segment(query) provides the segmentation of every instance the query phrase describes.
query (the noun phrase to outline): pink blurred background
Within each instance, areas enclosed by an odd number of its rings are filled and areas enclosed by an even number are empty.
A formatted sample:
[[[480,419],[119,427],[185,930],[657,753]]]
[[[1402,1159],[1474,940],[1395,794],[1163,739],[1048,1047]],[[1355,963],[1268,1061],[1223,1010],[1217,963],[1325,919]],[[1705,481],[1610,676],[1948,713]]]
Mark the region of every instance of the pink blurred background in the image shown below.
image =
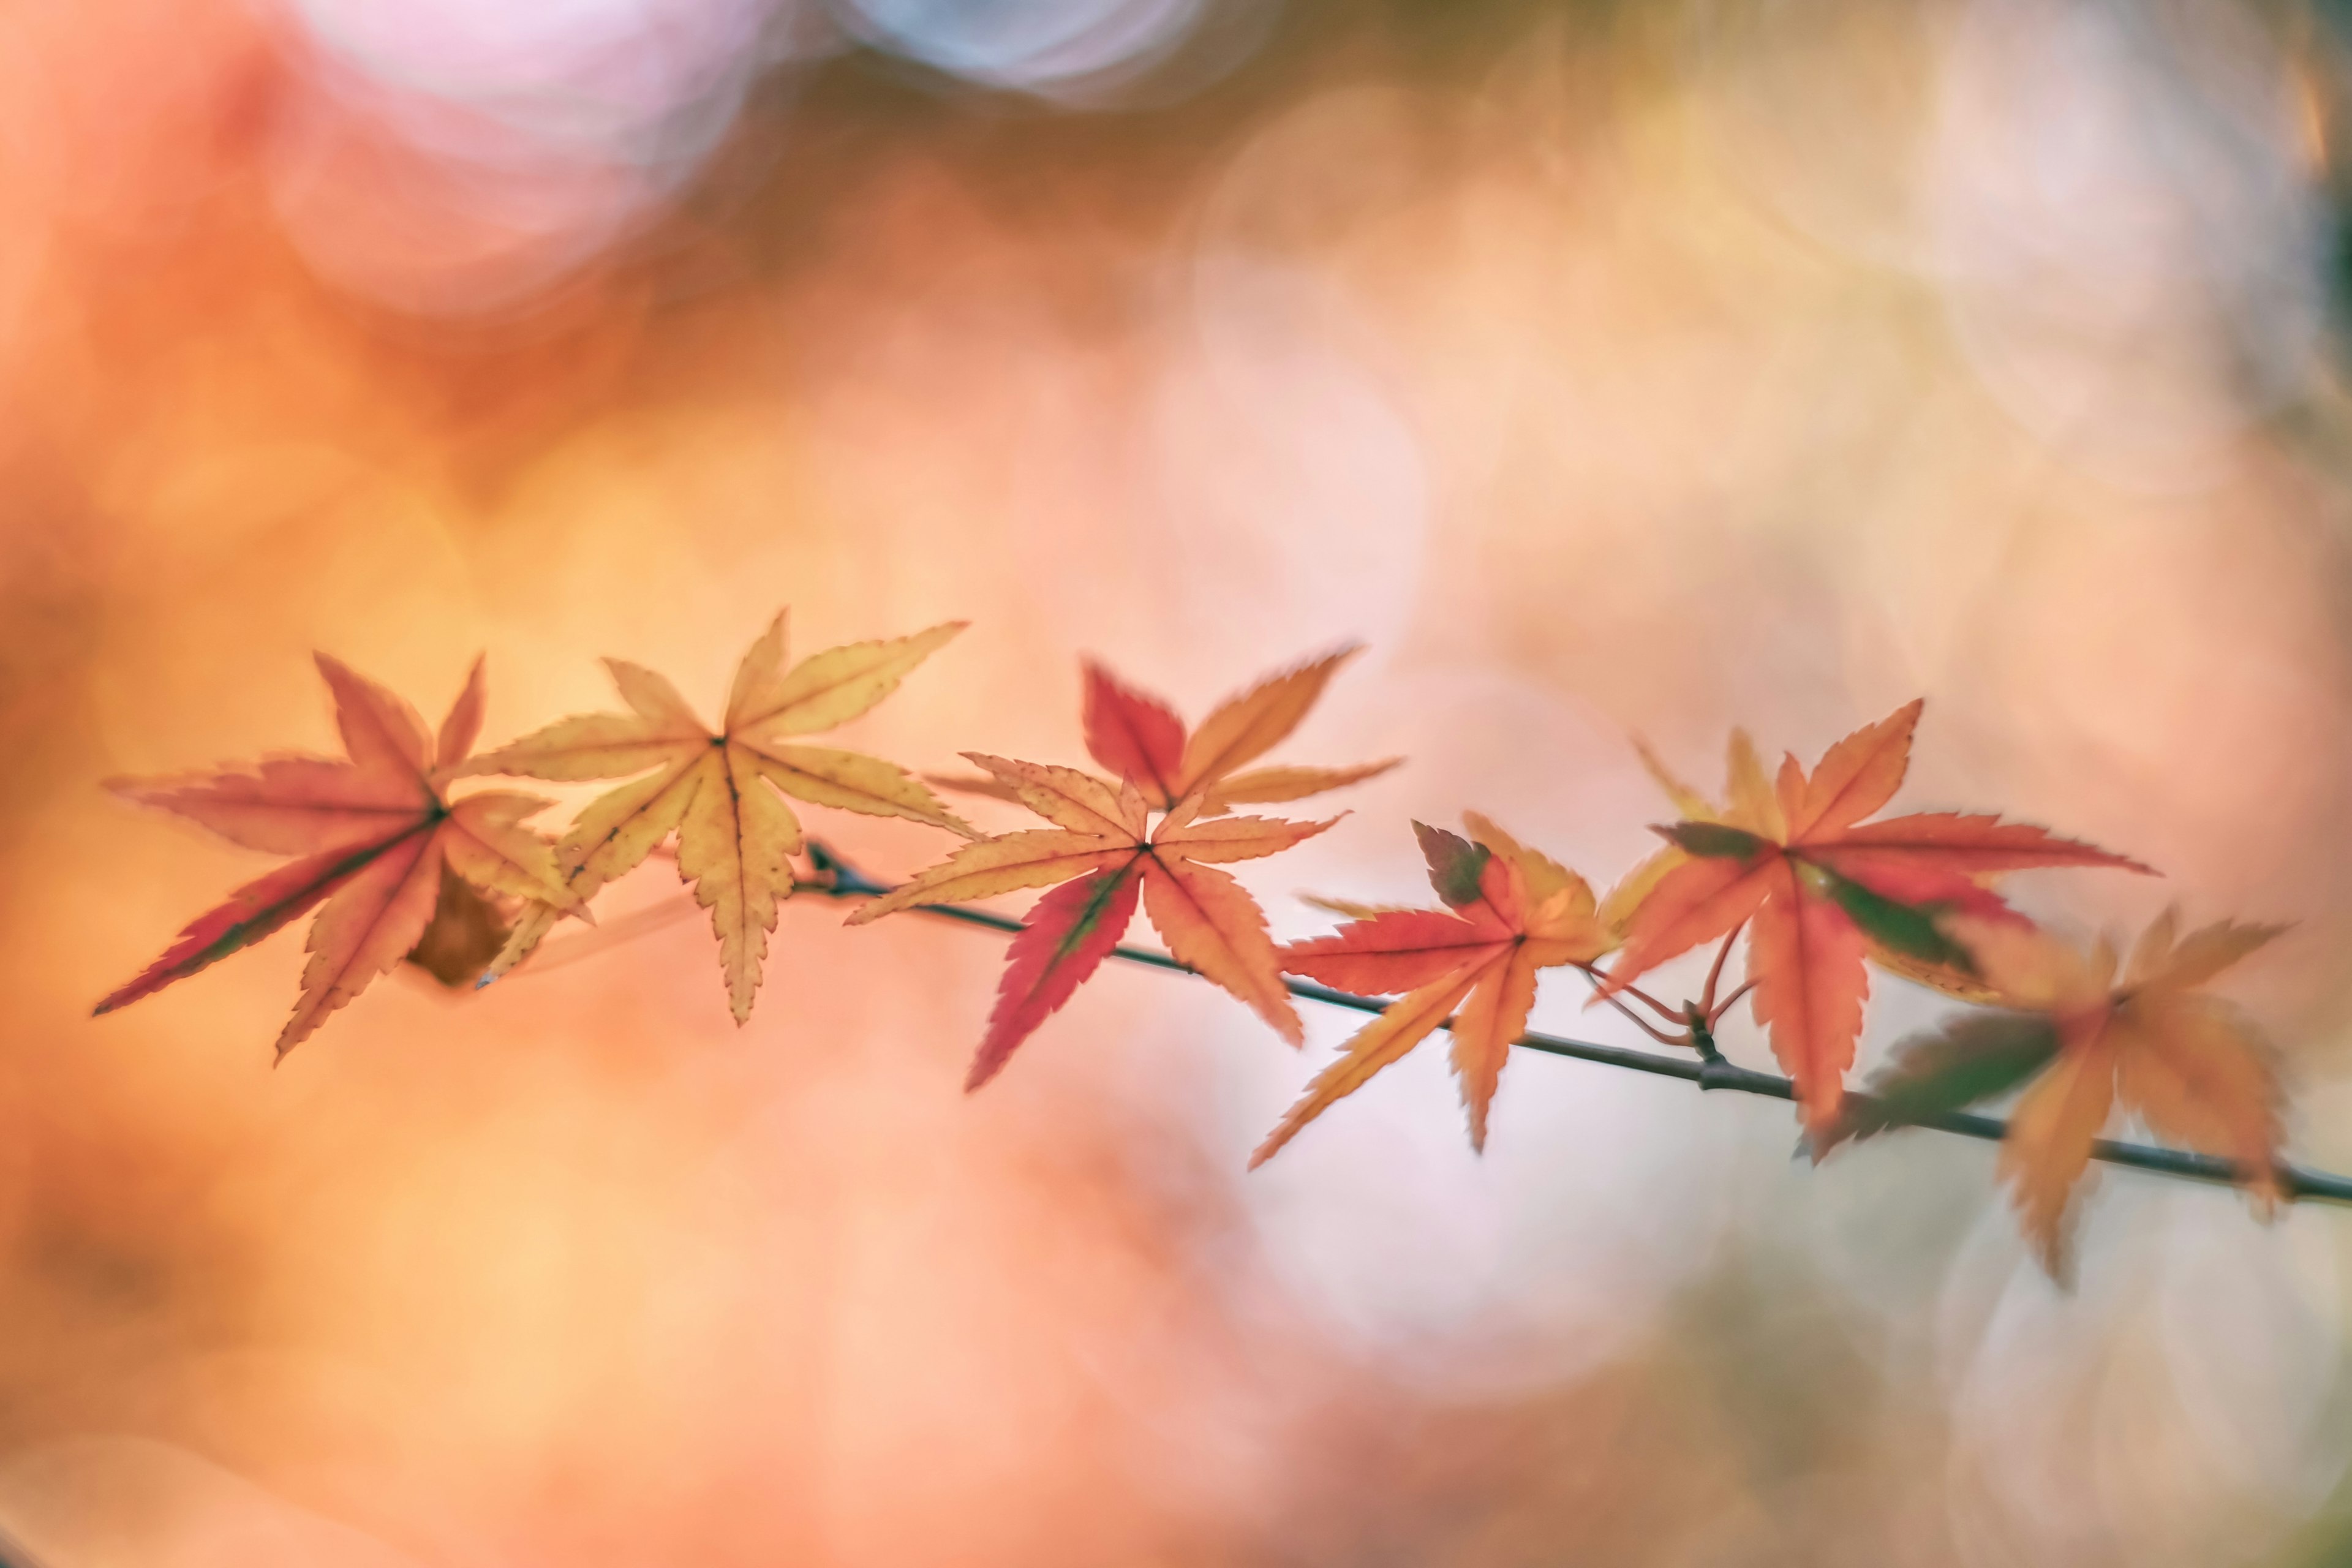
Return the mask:
[[[1291,895],[1416,896],[1408,820],[1480,808],[1602,881],[1633,863],[1660,807],[1628,733],[1710,784],[1730,725],[1806,753],[1918,694],[1929,700],[1907,802],[2008,810],[2145,857],[2168,881],[2050,873],[2017,888],[2060,924],[2136,923],[2162,905],[2299,924],[2234,983],[2294,1064],[2296,1157],[2352,1169],[2345,1038],[2352,906],[2352,466],[2339,270],[2351,59],[2335,5],[2073,0],[85,0],[0,11],[0,1529],[56,1568],[571,1564],[2321,1564],[2352,1552],[2352,1216],[2317,1209],[2257,1227],[2232,1195],[2111,1173],[2088,1210],[2079,1289],[2055,1291],[2017,1243],[1983,1148],[1916,1133],[1799,1167],[1787,1109],[1547,1058],[1514,1063],[1479,1160],[1436,1052],[1391,1070],[1253,1176],[1245,1153],[1351,1026],[1316,1016],[1305,1058],[1197,982],[1108,970],[980,1097],[958,1092],[1002,955],[996,939],[908,916],[851,932],[821,900],[787,907],[752,1024],[730,1025],[707,935],[690,921],[462,999],[396,974],[270,1071],[301,954],[290,933],[116,1016],[87,1010],[257,862],[102,795],[98,780],[332,742],[309,650],[331,650],[436,712],[487,649],[492,741],[607,701],[597,654],[650,663],[714,709],[735,656],[784,604],[799,647],[974,622],[849,741],[927,769],[967,748],[1076,763],[1077,655],[1090,651],[1193,714],[1255,675],[1348,637],[1370,644],[1285,754],[1309,763],[1408,754],[1329,835],[1247,873],[1285,935],[1326,923]],[[824,816],[814,827],[876,874],[903,874],[942,847],[928,830]],[[1937,1005],[1882,979],[1864,1061]],[[1556,979],[1538,1026],[1619,1039]],[[614,890],[616,910],[672,896],[659,864]]]

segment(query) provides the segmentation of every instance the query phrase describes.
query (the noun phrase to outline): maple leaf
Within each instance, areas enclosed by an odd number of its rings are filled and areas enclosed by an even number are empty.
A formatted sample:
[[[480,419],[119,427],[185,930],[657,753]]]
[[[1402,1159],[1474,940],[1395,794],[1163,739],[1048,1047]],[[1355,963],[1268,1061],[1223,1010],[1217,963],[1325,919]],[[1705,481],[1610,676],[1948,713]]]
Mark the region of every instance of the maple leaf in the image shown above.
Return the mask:
[[[1950,1016],[1931,1029],[1916,1032],[1895,1043],[1886,1059],[1864,1084],[1864,1093],[1843,1097],[1838,1118],[1806,1141],[1816,1163],[1839,1144],[1998,1098],[2019,1087],[2047,1065],[2060,1046],[2059,1035],[2050,1016],[1992,1005]],[[2000,994],[1979,981],[1979,989],[1997,1005]]]
[[[1165,811],[1195,794],[1202,797],[1201,815],[1216,815],[1237,805],[1289,803],[1376,776],[1399,765],[1398,757],[1342,768],[1289,766],[1238,771],[1286,738],[1315,703],[1336,668],[1358,650],[1351,646],[1270,679],[1214,710],[1189,738],[1181,720],[1164,701],[1123,684],[1097,661],[1087,660],[1082,728],[1089,754],[1114,776],[1134,784],[1150,808]]]
[[[1958,917],[1948,922],[2000,1006],[1901,1042],[1868,1089],[1898,1113],[1960,1108],[2030,1082],[2011,1115],[1998,1164],[2037,1255],[2053,1277],[2065,1277],[2069,1208],[2099,1133],[2116,1106],[2137,1115],[2162,1139],[2234,1162],[2242,1182],[2266,1210],[2280,1198],[2276,1163],[2283,1131],[2275,1055],[2242,1015],[2200,988],[2286,928],[2221,921],[2179,939],[2177,912],[2168,909],[2142,935],[2119,977],[2116,950],[2104,940],[2087,953],[2018,922]],[[1828,1143],[1876,1131],[1888,1120],[1883,1111],[1830,1128]]]
[[[1250,1159],[1252,1169],[1266,1161],[1331,1104],[1351,1093],[1455,1015],[1451,1056],[1468,1116],[1472,1146],[1483,1152],[1490,1104],[1513,1043],[1524,1034],[1540,969],[1566,964],[1587,966],[1615,944],[1583,879],[1474,812],[1465,816],[1472,838],[1413,823],[1444,910],[1374,909],[1329,936],[1290,944],[1281,950],[1283,969],[1358,994],[1402,996],[1343,1046],[1340,1057],[1314,1079]]]
[[[463,883],[492,898],[539,899],[568,910],[580,909],[580,898],[565,886],[551,846],[521,822],[551,803],[534,796],[493,790],[454,800],[444,792],[478,732],[484,697],[479,659],[436,738],[404,700],[323,654],[316,660],[331,693],[347,761],[296,755],[271,756],[251,768],[162,779],[110,781],[108,787],[130,799],[186,816],[235,844],[299,858],[236,890],[226,902],[190,923],[154,963],[97,1005],[100,1015],[135,1001],[258,941],[316,906],[298,1005],[276,1041],[280,1058],[384,971],[418,950],[448,887]]]
[[[1750,736],[1744,729],[1734,729],[1727,746],[1726,804],[1719,806],[1671,772],[1639,735],[1632,738],[1638,757],[1685,821],[1719,824],[1766,836],[1776,832],[1780,819],[1771,784]],[[1668,841],[1620,880],[1601,904],[1603,920],[1622,935],[1629,927],[1633,916],[1661,879],[1691,858],[1680,845]]]
[[[1627,922],[1624,947],[1598,996],[1605,999],[1660,963],[1746,926],[1754,1016],[1767,1030],[1775,1058],[1792,1079],[1808,1130],[1823,1132],[1835,1123],[1869,986],[1864,958],[1874,947],[1911,961],[1921,976],[1969,972],[1968,954],[1945,937],[1935,918],[1958,911],[1988,920],[2016,919],[1986,885],[1997,874],[2032,867],[2097,866],[2147,871],[2138,862],[2035,826],[1990,816],[1933,812],[1865,823],[1894,796],[1907,772],[1911,740],[1924,704],[1916,700],[1832,745],[1811,773],[1786,755],[1769,791],[1762,788],[1760,763],[1743,770],[1735,756],[1732,811],[1657,828],[1685,857],[1659,874]]]
[[[561,914],[633,868],[676,834],[678,873],[710,916],[731,1011],[739,1026],[749,1020],[780,904],[795,888],[788,858],[803,847],[802,826],[784,797],[873,815],[906,818],[973,835],[919,780],[892,763],[859,753],[799,744],[792,738],[831,730],[870,710],[966,623],[946,623],[908,637],[837,646],[785,667],[785,616],[780,613],[738,664],[720,726],[706,727],[667,679],[640,666],[611,658],[604,661],[630,711],[569,717],[471,761],[465,771],[565,781],[633,777],[584,806],[555,848],[571,897],[526,910],[483,980],[495,979],[529,955]]]
[[[982,838],[850,915],[854,925],[898,910],[1050,886],[1009,948],[1007,970],[965,1087],[975,1089],[1000,1071],[1015,1048],[1094,972],[1130,922],[1139,901],[1175,958],[1247,1004],[1295,1046],[1304,1038],[1261,908],[1241,884],[1216,866],[1273,855],[1326,829],[1332,824],[1223,814],[1236,802],[1290,802],[1386,770],[1394,760],[1355,769],[1275,768],[1239,772],[1289,735],[1352,647],[1280,673],[1219,705],[1191,736],[1168,704],[1127,687],[1097,662],[1086,664],[1083,724],[1088,752],[1113,777],[967,752],[987,775],[986,792],[1015,801],[1054,826]]]
[[[1746,730],[1734,729],[1727,747],[1726,804],[1719,806],[1673,773],[1638,735],[1632,742],[1643,763],[1686,823],[1717,824],[1769,837],[1782,834],[1785,819],[1773,783]],[[1990,995],[1963,965],[1965,958],[1913,922],[1908,946],[1892,944],[1878,934],[1872,921],[1862,921],[1868,961],[1903,978],[1958,999],[1982,1005]],[[1692,858],[1680,844],[1671,840],[1615,885],[1601,905],[1603,920],[1622,936],[1628,931],[1633,913],[1665,875]],[[1900,915],[1888,910],[1889,918],[1900,922]]]

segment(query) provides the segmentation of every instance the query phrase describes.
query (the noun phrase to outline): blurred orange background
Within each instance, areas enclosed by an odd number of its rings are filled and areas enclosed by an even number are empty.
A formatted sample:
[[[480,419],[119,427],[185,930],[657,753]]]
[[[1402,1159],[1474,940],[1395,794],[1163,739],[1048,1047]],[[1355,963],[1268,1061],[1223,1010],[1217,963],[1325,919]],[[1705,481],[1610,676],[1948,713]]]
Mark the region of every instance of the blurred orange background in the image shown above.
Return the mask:
[[[1370,645],[1284,754],[1329,763],[1404,752],[1334,832],[1247,876],[1286,936],[1325,923],[1295,892],[1412,899],[1421,873],[1405,822],[1480,808],[1602,881],[1632,864],[1660,809],[1628,734],[1708,784],[1732,724],[1805,754],[1917,694],[1929,705],[1906,802],[2007,810],[2145,857],[2168,881],[2044,872],[2016,884],[2036,913],[2080,929],[2184,910],[2299,923],[2234,984],[2294,1064],[2296,1158],[2350,1168],[2352,467],[2338,258],[2352,54],[2336,5],[2073,0],[37,0],[0,12],[0,1527],[45,1564],[1693,1564],[2323,1563],[2352,1552],[2352,1218],[2315,1209],[2257,1227],[2233,1195],[2110,1172],[2088,1210],[2079,1288],[2055,1290],[2016,1241],[1984,1149],[1915,1133],[1800,1167],[1786,1108],[1547,1058],[1514,1064],[1479,1160],[1436,1051],[1391,1070],[1253,1176],[1244,1157],[1351,1025],[1315,1016],[1304,1060],[1207,986],[1107,969],[983,1095],[958,1092],[1002,955],[997,939],[908,916],[851,932],[821,900],[785,908],[759,1013],[737,1031],[695,921],[462,998],[397,973],[270,1070],[301,956],[290,932],[119,1016],[87,1011],[257,861],[104,796],[99,780],[332,744],[313,647],[440,710],[487,649],[492,742],[607,700],[598,654],[652,664],[714,709],[737,654],[787,604],[797,647],[974,623],[845,742],[928,769],[966,748],[1076,763],[1081,651],[1198,713],[1246,679],[1349,637]],[[928,829],[826,815],[811,826],[875,874],[903,875],[942,847]],[[1882,979],[1864,1063],[1936,1004]],[[1618,1040],[1557,980],[1537,1026]],[[659,863],[614,891],[616,910],[673,896]]]

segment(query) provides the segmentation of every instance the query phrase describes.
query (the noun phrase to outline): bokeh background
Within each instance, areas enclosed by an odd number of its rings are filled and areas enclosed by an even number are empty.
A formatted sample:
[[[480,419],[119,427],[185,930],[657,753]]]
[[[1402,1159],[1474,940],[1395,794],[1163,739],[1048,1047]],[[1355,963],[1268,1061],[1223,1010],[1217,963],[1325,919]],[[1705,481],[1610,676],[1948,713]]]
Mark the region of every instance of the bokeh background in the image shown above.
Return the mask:
[[[852,739],[925,768],[967,747],[1076,762],[1076,656],[1093,651],[1192,713],[1258,673],[1349,637],[1370,645],[1285,754],[1317,763],[1407,753],[1334,832],[1248,875],[1286,934],[1324,923],[1290,895],[1414,896],[1409,818],[1480,807],[1602,880],[1631,865],[1660,808],[1628,733],[1711,784],[1730,725],[1806,753],[1918,693],[1929,702],[1907,802],[2007,809],[2144,856],[2169,879],[2046,874],[2015,883],[2036,912],[2084,931],[2160,908],[2299,922],[2231,983],[2294,1064],[2297,1157],[2352,1168],[2352,551],[2343,249],[2352,38],[2336,5],[2200,0],[20,0],[0,15],[0,1529],[56,1568],[596,1564],[2322,1565],[2352,1555],[2352,1216],[2314,1209],[2258,1227],[2232,1194],[2110,1172],[2087,1209],[2079,1288],[2054,1290],[2016,1241],[1984,1148],[1916,1133],[1798,1165],[1788,1109],[1545,1058],[1515,1062],[1478,1160],[1437,1052],[1390,1071],[1254,1176],[1243,1158],[1350,1025],[1318,1016],[1303,1058],[1209,987],[1146,971],[1107,971],[980,1097],[958,1092],[1001,957],[997,940],[910,916],[851,932],[820,900],[785,909],[758,1014],[739,1032],[691,920],[463,998],[395,974],[271,1071],[301,953],[291,933],[119,1016],[87,1010],[257,861],[103,796],[100,780],[332,742],[309,650],[325,647],[438,710],[487,649],[494,740],[606,700],[597,654],[649,662],[715,707],[738,652],[787,603],[799,647],[973,622]],[[817,828],[880,875],[929,859],[938,835],[834,816]],[[1882,979],[1864,1061],[1937,1006]],[[1538,1025],[1619,1038],[1555,979]],[[615,910],[675,897],[658,863],[613,893]]]

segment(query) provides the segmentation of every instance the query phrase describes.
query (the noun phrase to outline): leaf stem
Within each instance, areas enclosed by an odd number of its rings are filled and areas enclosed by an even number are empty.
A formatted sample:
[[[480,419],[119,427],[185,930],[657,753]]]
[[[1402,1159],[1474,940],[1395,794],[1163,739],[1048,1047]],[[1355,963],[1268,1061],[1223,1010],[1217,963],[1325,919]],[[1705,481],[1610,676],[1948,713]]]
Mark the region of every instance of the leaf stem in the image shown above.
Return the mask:
[[[1716,1008],[1716,998],[1718,983],[1730,952],[1747,921],[1743,919],[1726,933],[1707,973],[1697,1009],[1710,1026],[1718,1015]]]
[[[1695,1083],[1706,1089],[1724,1089],[1794,1101],[1793,1085],[1787,1079],[1738,1067],[1721,1058],[1694,1059],[1531,1032],[1514,1042],[1520,1048]],[[2233,1185],[2240,1180],[2235,1163],[2216,1156],[2102,1138],[2094,1144],[2093,1158],[2119,1166],[2209,1184]],[[814,839],[807,852],[821,879],[801,884],[803,889],[835,898],[870,898],[893,890],[865,877]],[[2276,1173],[2280,1189],[2286,1199],[2352,1206],[2352,1177],[2279,1163]],[[1887,1125],[1917,1127],[1995,1142],[2008,1131],[2003,1120],[1968,1112],[1938,1112],[1913,1117],[1881,1106]],[[1285,985],[1297,997],[1364,1013],[1381,1014],[1391,1004],[1286,975]],[[1024,922],[989,911],[951,905],[927,905],[912,910],[1011,934],[1024,929]],[[1198,972],[1165,952],[1123,945],[1111,949],[1110,958],[1188,974]],[[1848,1098],[1868,1107],[1872,1098],[1849,1089]],[[1721,1005],[1726,1007],[1741,994],[1737,991]]]
[[[1621,987],[1605,999],[1615,1003],[1619,995],[1630,996],[1648,1006],[1661,1018],[1672,1025],[1683,1025],[1685,1016],[1684,1010],[1669,1006],[1638,987],[1628,984]],[[1607,972],[1591,963],[1579,963],[1575,966],[1599,989],[1609,978]],[[1675,1044],[1685,1043],[1678,1038],[1660,1036]],[[1620,1003],[1618,1010],[1633,1016],[1630,1011]]]
[[[1744,982],[1707,1013],[1706,1020],[1710,1029],[1726,1015],[1734,1005],[1754,989],[1755,981],[1749,980]]]
[[[1670,1047],[1682,1047],[1695,1044],[1694,1037],[1673,1035],[1660,1029],[1627,1006],[1614,995],[1604,998],[1608,1003],[1638,1028],[1661,1044]]]

